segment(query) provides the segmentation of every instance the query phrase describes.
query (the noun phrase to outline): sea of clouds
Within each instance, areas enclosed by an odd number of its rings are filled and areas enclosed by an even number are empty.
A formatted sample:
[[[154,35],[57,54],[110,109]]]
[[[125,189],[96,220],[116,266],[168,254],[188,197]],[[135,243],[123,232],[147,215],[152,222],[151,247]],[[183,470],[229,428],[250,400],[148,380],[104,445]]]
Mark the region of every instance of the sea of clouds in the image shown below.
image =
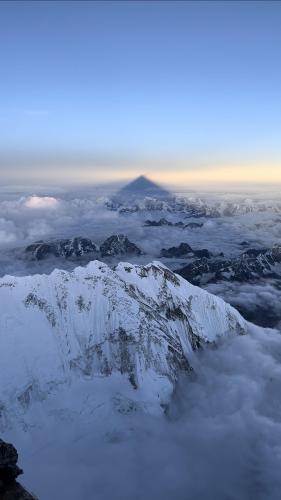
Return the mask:
[[[153,416],[143,413],[109,414],[102,420],[95,420],[94,412],[90,419],[85,419],[83,414],[74,417],[60,410],[60,418],[51,424],[42,420],[37,423],[41,426],[40,434],[34,429],[27,432],[7,433],[6,439],[12,437],[19,450],[24,471],[23,483],[43,500],[109,500],[238,500],[279,500],[281,484],[280,468],[281,462],[281,337],[277,331],[254,328],[249,335],[233,337],[212,348],[208,347],[196,354],[194,373],[180,380],[171,405],[166,416]]]
[[[89,238],[99,245],[112,234],[123,233],[143,251],[144,255],[125,257],[132,262],[141,264],[160,259],[161,249],[179,245],[182,241],[196,249],[206,248],[216,255],[222,251],[226,258],[237,256],[246,249],[240,245],[245,239],[252,248],[271,247],[275,244],[281,244],[281,216],[276,207],[281,209],[279,197],[270,193],[257,194],[251,193],[202,193],[180,192],[181,196],[188,197],[190,201],[199,201],[213,206],[219,203],[226,207],[228,203],[253,209],[247,213],[242,212],[230,217],[204,218],[191,218],[185,219],[183,214],[157,211],[120,214],[107,208],[105,203],[114,193],[114,186],[108,186],[69,192],[62,189],[50,189],[47,193],[41,187],[23,190],[1,189],[0,194],[0,275],[25,275],[37,273],[50,273],[56,267],[71,270],[76,266],[86,264],[92,256],[76,260],[50,258],[40,262],[30,259],[25,252],[25,247],[34,241],[67,238],[81,236]],[[205,286],[208,290],[220,296],[238,308],[248,319],[264,326],[278,327],[281,320],[281,285],[275,282],[268,282],[245,284],[223,282]],[[201,222],[203,227],[195,229],[183,229],[169,226],[153,227],[144,227],[145,219],[158,220],[163,217],[172,222]],[[162,259],[163,263],[174,270],[187,263],[188,259]],[[118,258],[108,259],[108,263],[113,265],[118,262]]]
[[[40,432],[35,429],[7,431],[3,437],[14,442],[18,448],[25,473],[22,482],[42,500],[240,500],[279,500],[281,484],[281,336],[279,331],[254,329],[250,335],[232,338],[213,348],[207,348],[196,354],[195,373],[180,381],[167,415],[155,417],[142,413],[110,415],[99,423],[93,419],[84,420],[83,415],[70,415],[62,409],[57,419],[45,423],[42,411],[38,413]],[[91,190],[70,193],[62,190],[28,192],[3,190],[0,194],[0,275],[11,274],[49,273],[56,267],[70,269],[76,266],[77,262],[49,259],[39,262],[27,260],[23,249],[30,243],[39,239],[62,238],[77,236],[89,237],[98,244],[112,234],[124,233],[145,252],[142,256],[129,259],[134,262],[145,263],[159,258],[161,249],[187,242],[195,249],[207,248],[214,253],[223,252],[227,258],[243,252],[240,242],[247,240],[254,248],[267,247],[281,243],[281,219],[273,209],[211,219],[189,219],[185,221],[203,222],[203,227],[198,229],[183,229],[172,227],[144,227],[145,218],[158,220],[164,213],[122,215],[106,208],[104,203],[110,194],[107,189]],[[281,290],[274,282],[252,284],[224,283],[208,285],[207,289],[247,312],[251,319],[267,326],[280,327]],[[180,214],[166,214],[168,220],[175,222],[182,220]],[[174,269],[179,267],[179,260],[163,261]],[[237,199],[232,195],[217,195],[228,200]]]
[[[176,245],[185,240],[195,248],[207,248],[213,252],[222,251],[228,256],[234,255],[241,252],[240,243],[246,240],[255,247],[270,246],[274,244],[281,244],[281,204],[280,215],[272,209],[239,214],[232,217],[185,219],[183,214],[178,213],[174,214],[158,211],[127,214],[120,214],[116,211],[107,210],[105,202],[110,196],[109,189],[96,189],[89,191],[84,191],[70,193],[64,192],[55,195],[43,194],[45,195],[0,192],[0,250],[23,247],[38,239],[61,238],[77,236],[83,236],[88,237],[99,243],[113,233],[124,232],[138,244],[142,246],[147,255],[157,257],[163,246]],[[204,226],[200,230],[165,227],[144,227],[144,222],[146,218],[157,220],[163,216],[172,222],[203,222]],[[218,199],[223,205],[225,195],[218,194]],[[236,203],[249,204],[249,200],[243,198]],[[205,203],[213,203],[213,195],[209,199],[203,198]],[[229,201],[233,203],[233,194]],[[188,196],[191,201],[196,198]],[[250,201],[254,207],[255,201]]]

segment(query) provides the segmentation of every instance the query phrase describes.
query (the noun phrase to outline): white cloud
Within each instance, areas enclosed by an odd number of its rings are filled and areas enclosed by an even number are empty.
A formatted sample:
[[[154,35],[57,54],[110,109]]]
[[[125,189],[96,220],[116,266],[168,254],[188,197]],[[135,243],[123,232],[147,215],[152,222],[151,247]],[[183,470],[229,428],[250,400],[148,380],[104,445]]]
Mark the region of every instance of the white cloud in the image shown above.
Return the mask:
[[[4,245],[8,244],[13,243],[17,240],[16,228],[13,222],[9,221],[4,218],[0,218],[0,245]]]
[[[37,209],[53,209],[58,207],[59,203],[57,199],[53,197],[43,196],[39,196],[33,195],[28,198],[25,202],[25,206],[28,208]]]
[[[27,235],[29,239],[37,239],[45,236],[46,235],[51,234],[52,230],[51,226],[44,220],[38,220],[40,221],[35,221],[31,223],[27,230]]]
[[[34,405],[30,414],[34,423],[27,432],[18,429],[4,435],[4,439],[12,441],[20,451],[21,464],[24,470],[24,481],[28,488],[36,493],[40,499],[65,500],[90,499],[109,500],[152,500],[227,500],[279,500],[281,484],[280,467],[281,444],[280,401],[281,379],[281,337],[277,332],[254,329],[250,335],[229,338],[216,348],[203,349],[194,355],[197,361],[195,373],[182,380],[174,396],[168,417],[151,417],[143,413],[134,412],[126,414],[111,413],[109,399],[105,391],[103,404],[106,408],[106,418],[101,419],[100,406],[91,412],[73,411],[73,399],[61,398],[54,412],[54,401],[48,408],[48,400],[42,401],[42,410]],[[91,400],[86,390],[81,396],[83,401]]]

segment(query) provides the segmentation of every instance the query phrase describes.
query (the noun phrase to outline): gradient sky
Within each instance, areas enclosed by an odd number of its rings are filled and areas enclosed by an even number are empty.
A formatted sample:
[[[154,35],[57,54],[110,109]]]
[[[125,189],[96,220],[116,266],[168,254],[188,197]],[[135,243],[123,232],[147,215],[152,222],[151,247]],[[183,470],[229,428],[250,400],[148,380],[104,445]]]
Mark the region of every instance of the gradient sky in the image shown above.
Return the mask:
[[[227,181],[236,182],[256,182],[281,182],[281,2],[230,2],[66,2],[21,2],[0,2],[0,174],[4,182],[40,181],[45,182],[90,182],[130,177],[144,172],[159,180],[191,183]]]

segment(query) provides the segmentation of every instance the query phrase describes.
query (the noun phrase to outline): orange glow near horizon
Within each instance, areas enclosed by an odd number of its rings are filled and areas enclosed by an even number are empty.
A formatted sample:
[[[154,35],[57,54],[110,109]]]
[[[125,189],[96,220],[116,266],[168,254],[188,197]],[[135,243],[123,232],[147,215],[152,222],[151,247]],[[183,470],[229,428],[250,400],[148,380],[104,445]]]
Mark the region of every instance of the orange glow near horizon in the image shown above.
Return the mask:
[[[276,185],[281,184],[281,163],[272,163],[268,164],[264,163],[243,165],[237,164],[226,166],[222,164],[217,165],[204,163],[204,165],[193,165],[189,162],[181,162],[169,160],[165,162],[144,160],[136,165],[123,167],[120,165],[118,169],[114,164],[105,166],[93,165],[80,165],[78,160],[76,165],[69,166],[65,165],[52,165],[45,169],[37,168],[25,169],[24,174],[26,182],[32,182],[63,185],[75,185],[98,184],[112,182],[126,182],[132,180],[140,175],[145,175],[155,182],[171,185],[186,186],[209,186],[214,188],[225,185]],[[13,174],[20,181],[23,170]]]
[[[143,174],[157,182],[168,184],[174,184],[193,185],[198,184],[202,185],[217,184],[277,184],[281,183],[281,164],[279,165],[261,165],[222,167],[199,168],[195,169],[171,167],[168,170],[166,164],[164,169],[160,169],[158,164],[156,169],[146,165],[142,168],[133,168],[117,169],[108,167],[106,168],[84,168],[67,171],[68,182],[81,184],[106,182],[127,181],[131,180],[138,176]],[[59,167],[54,177],[58,182],[65,181],[65,168],[60,172]]]
[[[167,183],[206,184],[258,184],[276,184],[281,183],[281,166],[257,165],[255,166],[245,166],[225,167],[209,168],[194,170],[176,170],[172,172],[164,172],[153,177],[159,181]]]

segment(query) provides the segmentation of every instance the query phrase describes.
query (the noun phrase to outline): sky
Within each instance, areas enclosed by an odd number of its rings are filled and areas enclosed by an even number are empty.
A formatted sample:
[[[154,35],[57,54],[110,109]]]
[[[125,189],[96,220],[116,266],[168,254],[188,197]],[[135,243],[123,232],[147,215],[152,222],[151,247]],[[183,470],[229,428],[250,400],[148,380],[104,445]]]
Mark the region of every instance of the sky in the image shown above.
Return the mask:
[[[248,183],[281,183],[281,3],[268,1],[218,2],[109,2],[50,2],[4,2],[0,3],[0,177],[2,183],[83,184],[130,179],[142,172],[161,182],[191,184]]]

